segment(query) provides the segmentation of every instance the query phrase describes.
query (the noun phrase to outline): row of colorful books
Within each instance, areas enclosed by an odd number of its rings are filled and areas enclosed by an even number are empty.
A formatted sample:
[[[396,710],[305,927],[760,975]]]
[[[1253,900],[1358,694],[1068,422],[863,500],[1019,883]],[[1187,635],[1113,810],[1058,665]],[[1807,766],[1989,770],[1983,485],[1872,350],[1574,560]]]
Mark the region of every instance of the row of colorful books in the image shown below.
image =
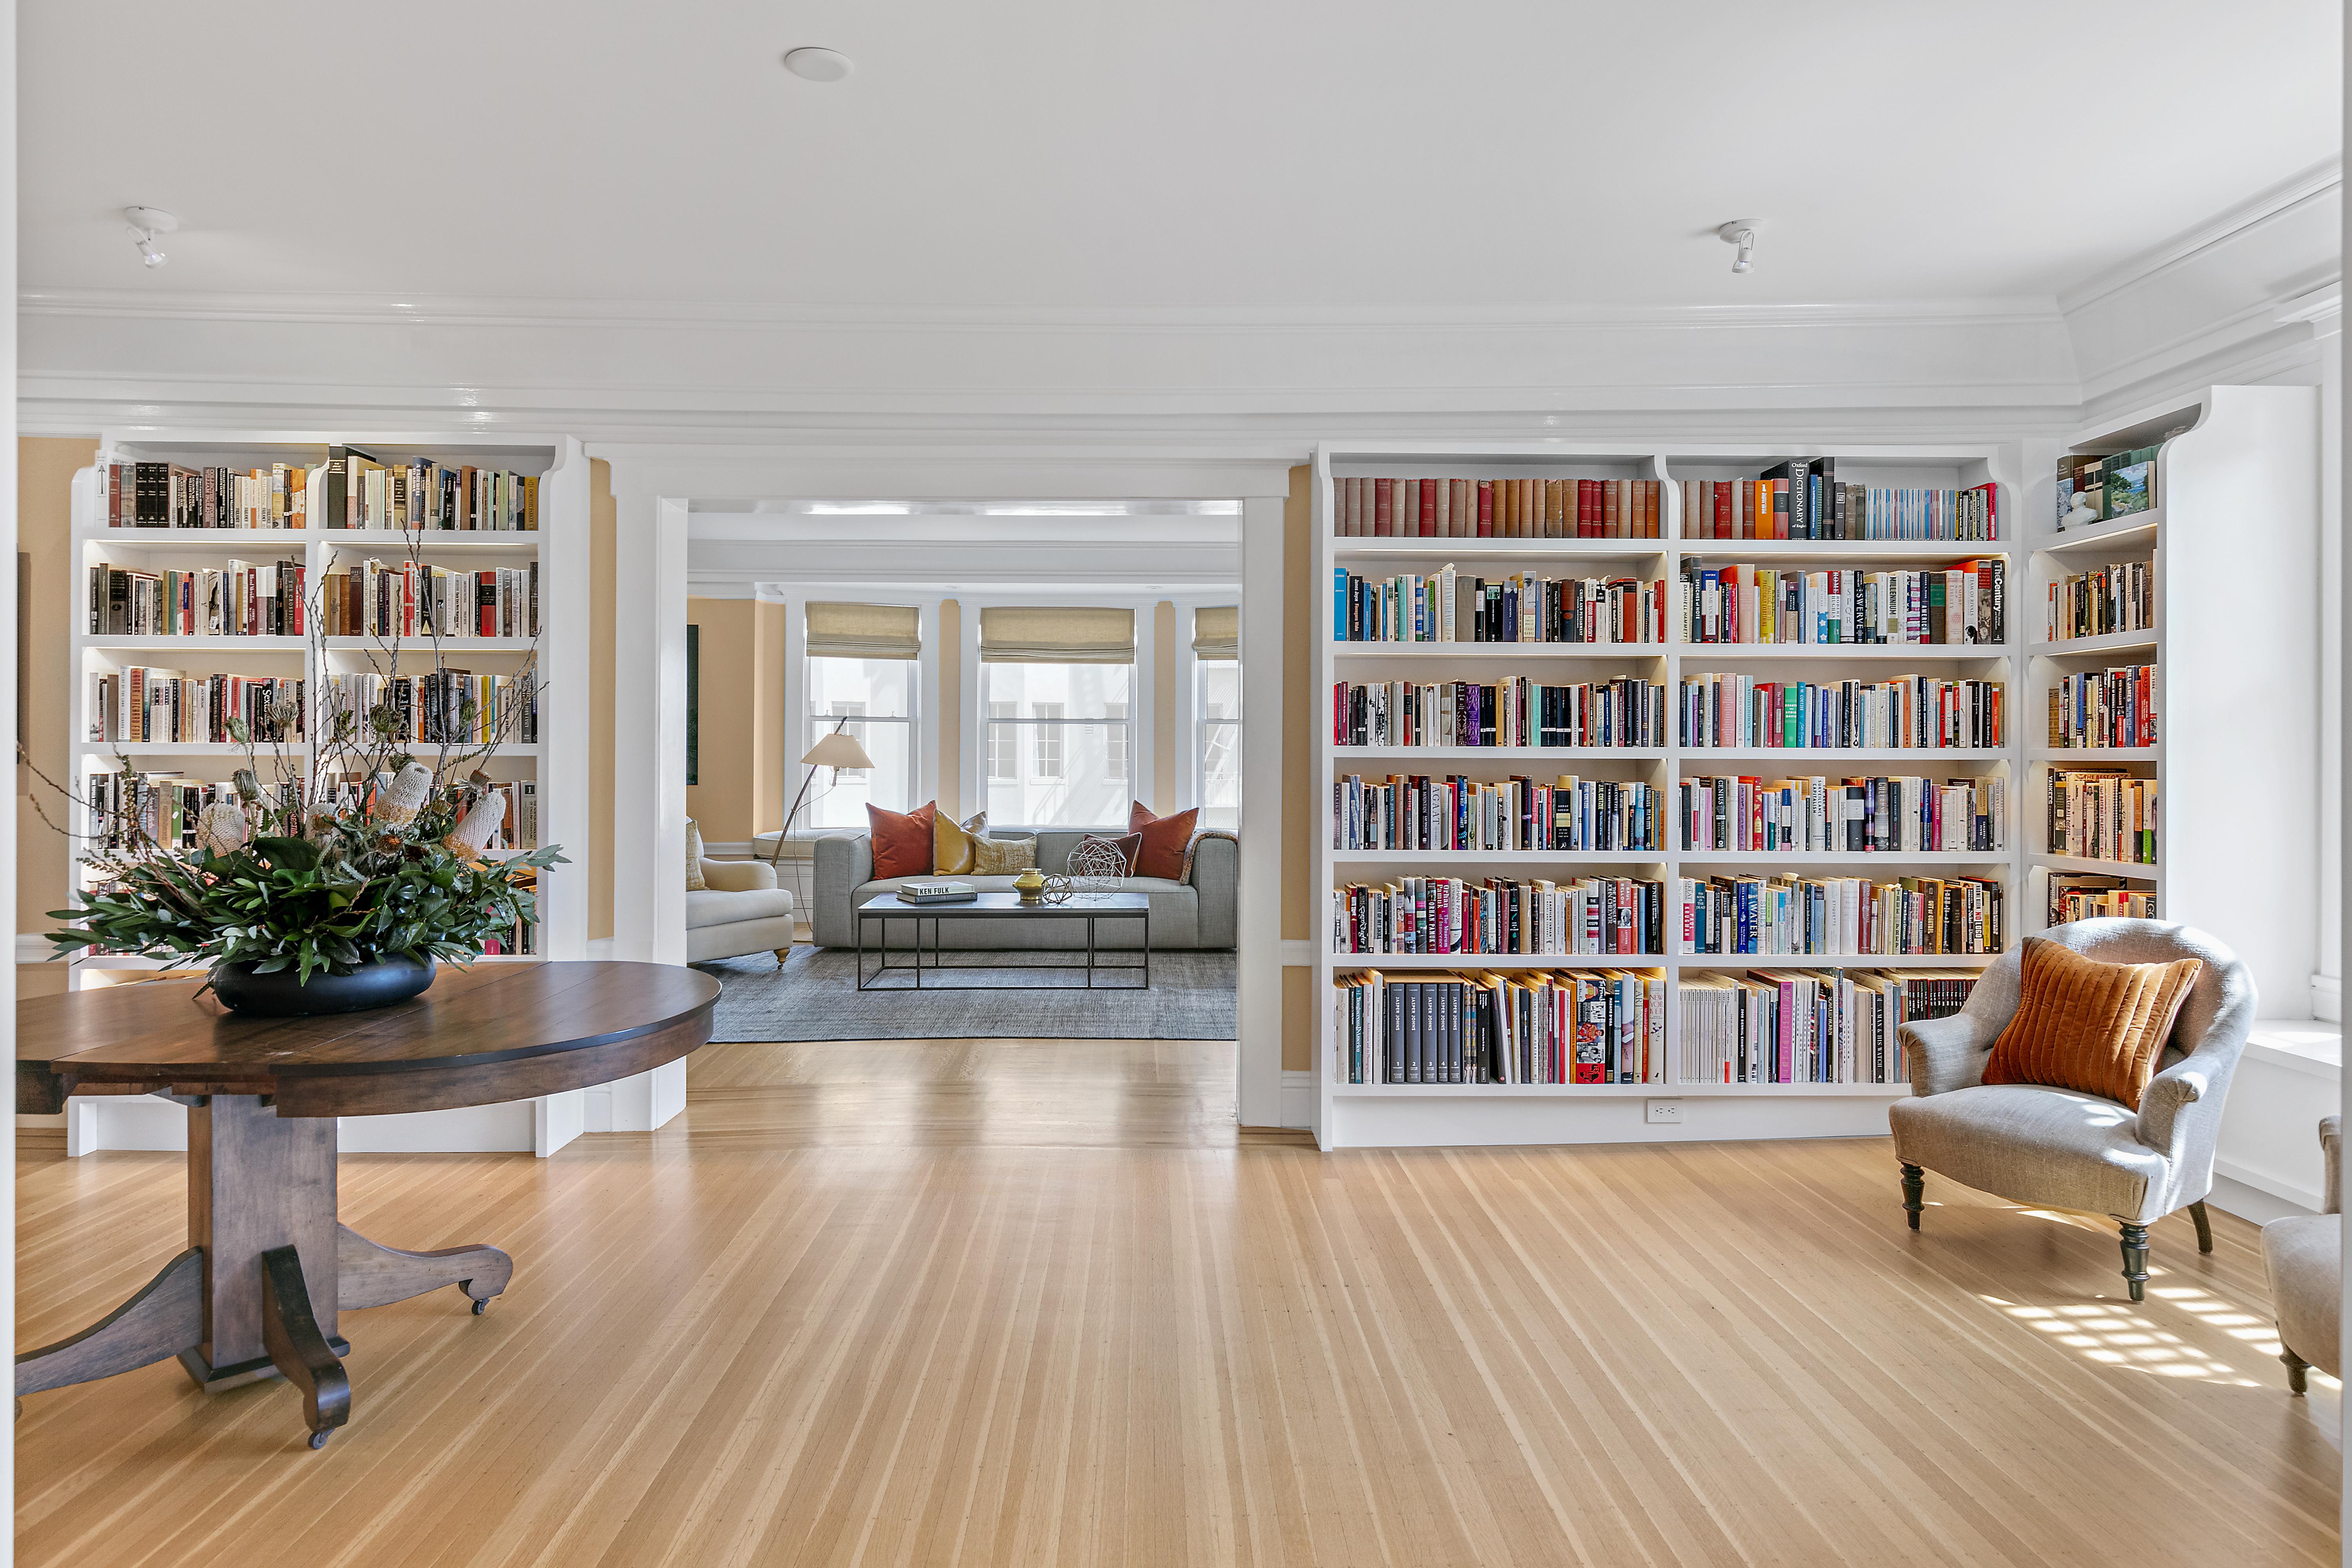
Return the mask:
[[[89,630],[91,636],[189,637],[253,637],[303,636],[307,630],[304,564],[295,561],[257,563],[231,558],[219,568],[143,570],[102,563],[89,567]]]
[[[199,529],[299,529],[307,527],[425,531],[530,531],[539,528],[539,476],[467,465],[444,466],[424,459],[388,464],[354,447],[331,447],[320,465],[278,464],[242,472],[222,467],[190,467],[166,462],[116,462],[106,465],[105,512],[109,527]]]
[[[1961,1009],[1975,984],[1975,976],[1907,970],[1806,970],[1735,974],[1683,974],[1677,983],[1678,1029],[1677,1080],[1692,1084],[1907,1083],[1910,1061],[1900,1033],[1902,1024],[1950,1016]]]
[[[1433,574],[1399,574],[1376,579],[1334,568],[1333,637],[1336,642],[1653,644],[1664,641],[1666,619],[1665,583],[1629,577],[1553,578],[1522,573],[1496,579],[1463,575],[1450,563]]]
[[[1337,746],[1421,747],[1663,747],[1668,731],[1664,686],[1632,678],[1553,685],[1514,676],[1496,682],[1336,682],[1333,689],[1332,740]]]
[[[538,635],[538,563],[520,567],[462,571],[403,560],[387,563],[371,558],[350,568],[325,574],[320,615],[328,635],[398,638],[530,637]]]
[[[2147,447],[2107,455],[2069,454],[2057,458],[2056,515],[2061,521],[2070,513],[2078,496],[2088,496],[2095,519],[2107,520],[2146,511],[2158,505],[2158,447]]]
[[[1995,556],[1928,571],[1791,570],[1747,564],[1707,566],[1685,561],[1677,623],[1679,639],[1693,644],[1999,646],[2006,641],[2006,561]]]
[[[2158,860],[2159,784],[2156,779],[2131,776],[2121,770],[2053,770],[2047,777],[2047,851],[2055,856],[2154,865]]]
[[[1667,978],[1657,971],[1606,969],[1571,973],[1496,973],[1474,971],[1407,975],[1364,971],[1334,977],[1335,1022],[1344,1080],[1350,1085],[1586,1085],[1665,1083]]]
[[[1824,775],[1775,779],[1754,775],[1701,776],[1681,780],[1676,802],[1685,851],[1843,853],[1996,852],[2005,847],[2006,781],[1999,776],[1958,777],[1941,783],[1914,775],[1833,778]]]
[[[2004,929],[2002,885],[1990,878],[1905,877],[1885,882],[1850,877],[1734,875],[1677,879],[1675,891],[1678,919],[1674,952],[1758,956],[1990,954],[2002,951]]]
[[[2067,575],[2051,584],[2047,591],[2045,640],[2055,642],[2125,632],[2152,630],[2156,624],[2155,566],[2152,560],[2120,563]]]
[[[322,741],[343,743],[368,735],[428,744],[468,747],[537,742],[540,686],[534,675],[488,675],[452,669],[411,676],[363,672],[334,674],[328,679],[320,717]]]
[[[1999,541],[2003,535],[1998,488],[1990,483],[1970,487],[1878,487],[1838,482],[1833,458],[1791,459],[1765,469],[1759,479],[1682,480],[1683,538],[1869,541]]]
[[[1685,747],[1837,748],[1999,750],[2004,743],[2002,683],[1920,674],[1893,675],[1869,681],[1817,682],[1764,679],[1739,673],[1711,673],[1685,677],[1678,689],[1678,737]]]
[[[2148,887],[2133,885],[2116,877],[2074,874],[2052,874],[2047,887],[2046,923],[2054,926],[2076,921],[2101,918],[2159,919],[2156,892]]]
[[[1661,952],[1666,921],[1664,884],[1656,880],[1601,876],[1566,880],[1407,877],[1384,884],[1348,884],[1331,889],[1332,942],[1334,953],[1607,956]]]
[[[95,742],[167,744],[300,742],[304,737],[303,680],[294,678],[257,678],[218,673],[191,676],[179,669],[131,666],[92,675],[85,740]]]
[[[1562,851],[1655,850],[1663,840],[1664,792],[1651,784],[1560,775],[1548,785],[1522,776],[1486,782],[1458,774],[1366,777],[1350,773],[1334,782],[1332,847],[1342,850]]]
[[[1659,538],[1661,531],[1662,483],[1653,480],[1597,479],[1382,478],[1360,477],[1334,479],[1334,533],[1339,537],[1527,538]]]
[[[2052,684],[2048,699],[2048,744],[2058,749],[2129,748],[2154,746],[2158,742],[2158,669],[2155,665],[2130,665],[2063,675]]]

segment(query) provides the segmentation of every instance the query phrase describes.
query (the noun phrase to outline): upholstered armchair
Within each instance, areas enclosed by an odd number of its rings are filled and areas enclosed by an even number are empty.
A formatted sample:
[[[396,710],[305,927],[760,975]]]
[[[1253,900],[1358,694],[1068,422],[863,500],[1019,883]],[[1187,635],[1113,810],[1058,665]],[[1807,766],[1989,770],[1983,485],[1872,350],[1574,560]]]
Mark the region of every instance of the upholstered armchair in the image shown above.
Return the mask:
[[[2331,1376],[2341,1376],[2339,1333],[2342,1285],[2340,1116],[2329,1115],[2318,1124],[2326,1167],[2324,1212],[2316,1215],[2295,1215],[2272,1221],[2263,1228],[2263,1246],[2290,1390],[2299,1395],[2306,1391],[2306,1371],[2314,1365]]]
[[[2206,1207],[2224,1099],[2256,1012],[2256,993],[2250,973],[2228,948],[2206,934],[2176,923],[2134,919],[2095,919],[2056,927],[2042,935],[2084,956],[2104,963],[2168,963],[2192,956],[2204,962],[2136,1111],[2115,1100],[2072,1089],[1981,1082],[1990,1048],[2019,1006],[2021,953],[2009,952],[1988,967],[1960,1014],[1902,1026],[1915,1096],[1889,1107],[1910,1228],[1919,1229],[1926,1170],[2018,1203],[2107,1214],[2118,1220],[2125,1276],[2133,1300],[2145,1300],[2148,1224],[2185,1205],[2195,1222],[2200,1251],[2212,1250]]]

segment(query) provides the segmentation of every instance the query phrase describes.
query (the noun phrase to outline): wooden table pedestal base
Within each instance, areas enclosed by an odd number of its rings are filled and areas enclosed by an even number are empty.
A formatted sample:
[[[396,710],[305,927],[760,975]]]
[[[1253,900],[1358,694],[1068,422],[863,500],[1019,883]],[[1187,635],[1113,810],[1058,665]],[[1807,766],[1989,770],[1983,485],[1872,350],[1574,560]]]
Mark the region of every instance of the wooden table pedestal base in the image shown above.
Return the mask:
[[[175,1356],[199,1387],[212,1393],[280,1374],[301,1390],[313,1449],[350,1418],[351,1387],[340,1358],[350,1347],[339,1333],[339,1312],[389,1303],[456,1283],[479,1311],[510,1281],[513,1262],[504,1252],[486,1246],[414,1253],[381,1246],[339,1224],[336,1196],[337,1123],[333,1117],[280,1118],[260,1095],[177,1097],[189,1106],[189,1247],[115,1311],[73,1337],[16,1357],[16,1396],[107,1376]]]

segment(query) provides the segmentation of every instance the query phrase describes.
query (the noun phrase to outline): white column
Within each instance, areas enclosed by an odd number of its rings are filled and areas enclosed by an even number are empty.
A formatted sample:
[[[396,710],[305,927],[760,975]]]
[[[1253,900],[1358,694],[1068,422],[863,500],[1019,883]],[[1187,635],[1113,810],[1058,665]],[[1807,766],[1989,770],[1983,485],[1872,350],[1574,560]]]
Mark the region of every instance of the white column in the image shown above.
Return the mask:
[[[624,494],[617,498],[616,581],[621,586],[615,619],[614,810],[614,956],[624,959],[674,963],[684,963],[685,749],[685,636],[688,588],[687,507],[681,500]]]
[[[942,769],[937,741],[940,704],[945,695],[940,689],[940,597],[928,597],[918,602],[920,649],[915,710],[909,728],[909,744],[916,770],[910,807],[939,798]]]
[[[1282,1124],[1282,974],[1280,936],[1284,653],[1285,503],[1279,497],[1254,497],[1244,500],[1242,539],[1241,672],[1242,709],[1240,843],[1237,933],[1238,1117],[1243,1126],[1271,1127]]]
[[[542,685],[541,758],[536,771],[541,792],[541,843],[563,846],[571,862],[541,872],[544,894],[540,952],[551,960],[577,960],[585,952],[590,807],[587,783],[590,771],[592,712],[590,634],[592,584],[589,462],[576,438],[560,440],[557,459],[545,480],[541,499],[540,679]]]

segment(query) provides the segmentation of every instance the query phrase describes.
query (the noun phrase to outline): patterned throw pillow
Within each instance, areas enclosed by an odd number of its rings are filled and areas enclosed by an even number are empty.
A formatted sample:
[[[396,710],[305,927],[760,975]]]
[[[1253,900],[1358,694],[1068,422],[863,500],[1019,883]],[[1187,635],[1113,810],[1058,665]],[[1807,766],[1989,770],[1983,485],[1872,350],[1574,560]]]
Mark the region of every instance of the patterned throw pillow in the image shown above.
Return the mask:
[[[703,841],[695,820],[688,817],[687,821],[685,871],[687,891],[704,890],[708,888],[699,866],[703,856]]]
[[[1125,868],[1125,875],[1130,877],[1137,875],[1136,863],[1143,843],[1142,836],[1136,832],[1121,837],[1090,834],[1084,837],[1072,851],[1074,858],[1090,845],[1107,845],[1118,852]]]
[[[1036,839],[1033,837],[997,840],[980,837],[973,839],[974,859],[972,874],[979,876],[995,876],[1014,875],[1035,865]]]

